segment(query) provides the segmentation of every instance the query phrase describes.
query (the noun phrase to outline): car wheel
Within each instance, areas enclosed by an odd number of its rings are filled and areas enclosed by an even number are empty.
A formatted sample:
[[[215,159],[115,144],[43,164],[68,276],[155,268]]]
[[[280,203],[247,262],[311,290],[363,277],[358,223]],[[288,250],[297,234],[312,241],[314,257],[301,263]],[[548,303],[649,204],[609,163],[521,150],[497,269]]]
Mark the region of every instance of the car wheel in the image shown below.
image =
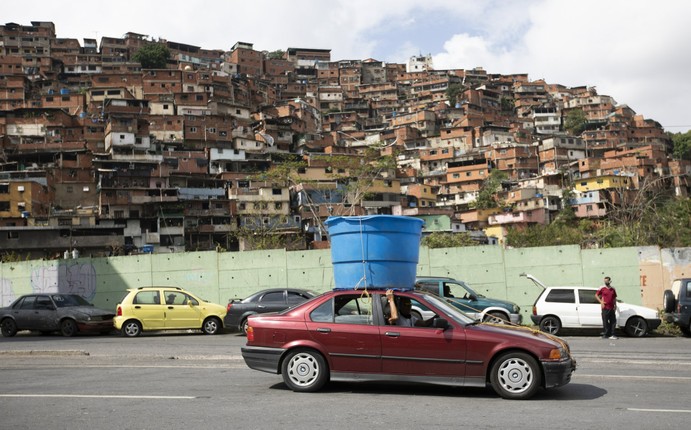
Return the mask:
[[[140,335],[142,331],[142,326],[138,321],[134,320],[127,320],[123,325],[121,329],[123,335],[129,337],[136,337]]]
[[[242,334],[246,336],[247,335],[247,331],[249,326],[248,322],[248,318],[244,318],[241,323],[240,326],[240,330]]]
[[[632,317],[627,320],[625,327],[625,331],[628,336],[635,337],[641,337],[645,336],[648,330],[648,324],[646,320],[640,317]]]
[[[501,356],[497,359],[492,367],[490,377],[490,381],[493,388],[502,398],[509,399],[527,399],[533,396],[541,384],[541,372],[537,362],[533,357],[525,353],[517,352],[511,352]]]
[[[285,384],[292,390],[298,392],[312,392],[317,391],[323,387],[327,381],[329,372],[326,362],[321,354],[313,350],[302,349],[289,352],[282,364],[282,374]]]
[[[507,317],[502,313],[497,311],[493,311],[486,314],[485,314],[483,318],[483,322],[495,323],[500,324],[505,323],[509,321]]]
[[[0,331],[3,337],[11,337],[16,334],[18,330],[15,321],[10,318],[5,318],[0,324]]]
[[[554,335],[558,335],[558,334],[561,329],[561,323],[558,317],[552,316],[545,316],[540,322],[539,327],[541,331]]]
[[[665,312],[669,313],[674,312],[674,309],[676,305],[676,300],[674,294],[671,290],[665,290],[663,293],[663,308]]]
[[[60,324],[60,331],[63,336],[67,337],[71,337],[75,335],[78,331],[78,329],[75,321],[71,319],[64,319]]]
[[[203,333],[208,335],[212,335],[217,334],[220,330],[221,326],[221,322],[218,318],[214,317],[208,317],[204,322],[202,328]]]

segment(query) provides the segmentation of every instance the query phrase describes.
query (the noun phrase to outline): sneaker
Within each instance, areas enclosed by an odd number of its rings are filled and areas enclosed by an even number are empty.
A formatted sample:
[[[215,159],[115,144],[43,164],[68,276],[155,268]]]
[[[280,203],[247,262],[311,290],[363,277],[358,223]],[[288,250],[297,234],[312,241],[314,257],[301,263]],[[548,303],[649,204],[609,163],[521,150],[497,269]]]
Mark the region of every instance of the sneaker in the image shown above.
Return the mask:
[[[613,340],[617,340],[619,338],[615,336],[610,336],[609,339]]]

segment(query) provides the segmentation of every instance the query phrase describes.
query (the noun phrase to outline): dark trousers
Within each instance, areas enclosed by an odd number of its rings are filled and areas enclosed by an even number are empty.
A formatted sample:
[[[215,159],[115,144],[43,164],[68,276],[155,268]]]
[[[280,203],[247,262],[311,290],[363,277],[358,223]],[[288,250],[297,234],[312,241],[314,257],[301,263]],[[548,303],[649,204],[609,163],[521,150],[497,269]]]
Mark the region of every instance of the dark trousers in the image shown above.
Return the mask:
[[[602,309],[602,317],[604,332],[603,337],[610,337],[614,335],[616,324],[616,309]]]

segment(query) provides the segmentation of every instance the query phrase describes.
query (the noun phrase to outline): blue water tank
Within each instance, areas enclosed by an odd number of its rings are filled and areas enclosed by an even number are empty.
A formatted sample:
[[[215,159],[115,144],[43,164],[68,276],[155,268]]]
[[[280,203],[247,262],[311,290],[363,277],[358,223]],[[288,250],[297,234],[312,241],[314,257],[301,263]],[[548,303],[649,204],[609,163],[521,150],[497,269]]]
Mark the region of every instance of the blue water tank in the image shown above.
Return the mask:
[[[421,219],[402,216],[374,215],[372,216],[330,217],[325,222],[330,240],[335,289],[382,289],[413,290],[419,257],[420,241],[423,223]]]
[[[70,90],[66,88],[62,88],[60,91],[60,94],[63,95],[69,94]]]

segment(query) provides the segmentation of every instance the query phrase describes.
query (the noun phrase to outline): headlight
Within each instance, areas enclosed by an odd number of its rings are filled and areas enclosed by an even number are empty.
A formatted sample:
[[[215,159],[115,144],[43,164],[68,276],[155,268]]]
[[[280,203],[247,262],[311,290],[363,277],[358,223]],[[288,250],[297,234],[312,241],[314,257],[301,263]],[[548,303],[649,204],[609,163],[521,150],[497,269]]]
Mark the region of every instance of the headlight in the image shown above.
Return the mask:
[[[513,308],[513,313],[519,313],[520,311],[520,307],[518,305],[514,305]]]
[[[559,360],[567,356],[567,355],[564,349],[560,347],[561,348],[555,348],[551,350],[550,351],[549,355],[549,359],[554,360]]]

